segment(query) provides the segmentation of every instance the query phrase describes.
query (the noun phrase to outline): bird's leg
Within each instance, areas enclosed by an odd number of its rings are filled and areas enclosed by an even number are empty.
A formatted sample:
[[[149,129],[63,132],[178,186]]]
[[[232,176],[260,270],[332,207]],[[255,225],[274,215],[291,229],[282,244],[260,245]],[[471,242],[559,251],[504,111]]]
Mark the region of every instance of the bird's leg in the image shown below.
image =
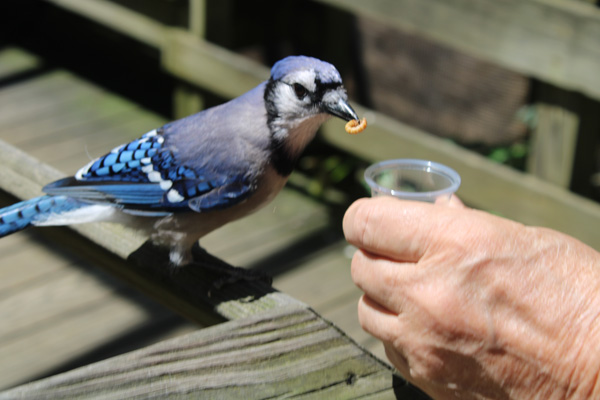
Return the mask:
[[[184,264],[174,266],[172,262],[171,249],[156,244],[149,240],[137,250],[128,257],[136,263],[136,264],[148,268],[153,268],[161,274],[167,274],[171,276],[192,272],[202,274],[204,282],[211,282],[212,287],[219,289],[226,285],[241,282],[258,282],[266,285],[270,287],[272,283],[272,278],[264,273],[259,271],[251,270],[233,266],[208,253],[208,252],[200,247],[198,243],[194,244],[191,250],[191,260]]]

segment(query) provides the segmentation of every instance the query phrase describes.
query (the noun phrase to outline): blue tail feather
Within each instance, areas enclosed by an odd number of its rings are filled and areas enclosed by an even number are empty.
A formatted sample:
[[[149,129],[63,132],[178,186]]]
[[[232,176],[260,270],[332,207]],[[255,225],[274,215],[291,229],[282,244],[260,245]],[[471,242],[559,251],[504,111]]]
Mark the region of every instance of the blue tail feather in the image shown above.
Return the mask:
[[[6,236],[24,229],[37,222],[45,221],[50,215],[68,211],[81,207],[82,203],[66,196],[52,196],[46,195],[17,203],[7,207],[0,209],[0,237]]]

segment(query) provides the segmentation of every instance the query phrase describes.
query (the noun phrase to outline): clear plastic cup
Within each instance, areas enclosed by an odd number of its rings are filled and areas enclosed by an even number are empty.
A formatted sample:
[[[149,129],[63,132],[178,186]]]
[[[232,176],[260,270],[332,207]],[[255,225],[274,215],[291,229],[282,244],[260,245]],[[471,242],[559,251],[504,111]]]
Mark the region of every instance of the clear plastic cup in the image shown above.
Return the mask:
[[[364,175],[367,182],[371,189],[371,197],[388,195],[403,199],[435,203],[447,203],[460,185],[461,181],[459,174],[449,167],[432,161],[413,159],[397,159],[383,161],[372,165],[367,168]]]

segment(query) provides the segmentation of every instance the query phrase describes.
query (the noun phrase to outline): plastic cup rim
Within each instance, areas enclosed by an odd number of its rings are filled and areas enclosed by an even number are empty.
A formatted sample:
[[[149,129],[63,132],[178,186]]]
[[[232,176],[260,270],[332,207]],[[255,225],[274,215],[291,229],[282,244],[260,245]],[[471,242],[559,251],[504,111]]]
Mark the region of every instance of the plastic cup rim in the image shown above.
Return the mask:
[[[413,159],[390,159],[370,165],[364,172],[364,178],[370,187],[383,193],[392,196],[400,195],[405,198],[435,198],[445,195],[450,195],[458,189],[461,183],[460,175],[456,171],[449,167],[431,160]],[[446,177],[451,183],[448,187],[439,190],[426,192],[408,192],[387,188],[377,184],[372,177],[375,172],[386,169],[394,165],[408,167],[405,169],[416,170],[425,170],[429,169],[432,172]]]

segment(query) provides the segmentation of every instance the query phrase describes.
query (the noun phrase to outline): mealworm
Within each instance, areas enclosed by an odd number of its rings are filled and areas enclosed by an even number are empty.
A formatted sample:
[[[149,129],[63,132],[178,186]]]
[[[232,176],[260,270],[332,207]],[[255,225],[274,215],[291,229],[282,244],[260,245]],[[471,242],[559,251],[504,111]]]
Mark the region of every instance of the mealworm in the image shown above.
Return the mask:
[[[350,134],[357,134],[361,132],[367,127],[367,122],[365,117],[361,121],[357,120],[349,120],[345,126],[345,130]]]

